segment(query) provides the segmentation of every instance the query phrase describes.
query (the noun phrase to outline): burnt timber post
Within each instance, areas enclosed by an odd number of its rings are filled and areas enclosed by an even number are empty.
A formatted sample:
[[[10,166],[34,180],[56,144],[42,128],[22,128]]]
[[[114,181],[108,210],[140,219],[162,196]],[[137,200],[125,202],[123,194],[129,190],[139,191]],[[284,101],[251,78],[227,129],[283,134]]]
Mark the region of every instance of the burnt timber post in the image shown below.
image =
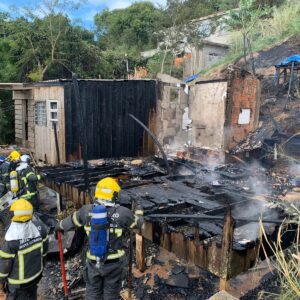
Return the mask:
[[[220,277],[220,290],[227,290],[229,285],[229,280],[231,276],[231,267],[230,269],[231,263],[233,246],[234,226],[234,221],[231,214],[231,210],[232,209],[228,208],[225,216],[223,230],[222,239],[221,250]]]
[[[146,268],[145,259],[145,248],[144,243],[145,245],[145,239],[142,234],[138,233],[136,233],[136,264],[137,268],[140,272],[144,272]]]

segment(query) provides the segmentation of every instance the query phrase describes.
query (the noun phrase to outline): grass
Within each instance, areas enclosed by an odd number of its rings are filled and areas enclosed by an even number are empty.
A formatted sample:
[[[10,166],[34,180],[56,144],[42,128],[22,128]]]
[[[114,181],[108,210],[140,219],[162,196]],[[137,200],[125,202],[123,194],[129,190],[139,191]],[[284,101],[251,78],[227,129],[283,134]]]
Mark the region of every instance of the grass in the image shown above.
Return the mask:
[[[277,298],[283,300],[295,300],[300,298],[300,252],[299,248],[300,236],[300,211],[294,204],[282,202],[279,202],[278,205],[288,213],[290,219],[283,223],[279,228],[276,241],[274,242],[269,241],[262,222],[260,224],[260,239],[266,241],[274,256],[274,263],[269,259],[263,243],[261,245],[271,269],[273,265],[278,272],[281,285],[281,292]],[[282,240],[289,227],[292,224],[297,225],[296,238],[292,246],[285,250],[282,249]]]
[[[292,36],[300,34],[300,1],[296,0],[288,0],[279,7],[274,7],[271,11],[269,18],[265,18],[260,20],[252,31],[250,38],[252,45],[252,51],[260,51],[283,41]],[[237,32],[232,32],[231,49],[227,55],[223,59],[219,61],[210,68],[202,71],[199,73],[206,73],[227,64],[232,63],[243,56],[243,42],[241,33]]]

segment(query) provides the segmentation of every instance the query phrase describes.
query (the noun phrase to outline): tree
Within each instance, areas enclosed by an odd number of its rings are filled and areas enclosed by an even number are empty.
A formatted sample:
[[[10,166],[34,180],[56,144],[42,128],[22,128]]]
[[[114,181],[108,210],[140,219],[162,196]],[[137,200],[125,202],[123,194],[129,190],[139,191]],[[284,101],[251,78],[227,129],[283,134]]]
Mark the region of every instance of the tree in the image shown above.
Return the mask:
[[[2,31],[5,30],[5,36],[0,42],[9,46],[9,59],[5,64],[6,68],[11,64],[16,67],[17,73],[14,80],[21,81],[37,81],[45,79],[62,77],[67,78],[71,76],[71,71],[77,72],[79,76],[86,77],[99,77],[100,58],[101,52],[94,39],[94,33],[79,26],[72,25],[70,20],[66,14],[67,10],[74,8],[74,3],[70,1],[62,1],[46,0],[42,3],[47,3],[47,6],[43,5],[40,11],[37,7],[34,14],[28,9],[17,18],[15,19],[10,18],[2,19]]]
[[[227,24],[231,30],[239,31],[242,35],[243,39],[243,53],[245,64],[247,63],[247,50],[250,50],[250,54],[252,57],[251,44],[251,38],[250,36],[256,24],[260,18],[266,15],[266,11],[262,9],[261,5],[256,6],[256,0],[240,0],[239,9],[234,11],[231,11],[229,17],[226,21]],[[252,61],[252,70],[255,74],[255,70],[253,60]]]
[[[184,52],[186,48],[199,48],[204,38],[208,37],[215,29],[215,25],[212,23],[208,26],[202,27],[198,23],[186,18],[186,1],[182,0],[168,0],[166,5],[165,10],[164,18],[162,28],[159,32],[156,33],[158,37],[160,48],[163,52],[163,57],[161,63],[161,73],[165,72],[164,71],[164,67],[166,58],[168,53],[171,52],[173,56]]]
[[[69,0],[43,0],[36,8],[35,10],[30,9],[26,9],[25,19],[29,21],[29,29],[28,40],[33,54],[37,63],[37,66],[35,70],[29,74],[29,77],[34,80],[40,80],[44,79],[46,73],[52,64],[59,64],[68,69],[66,60],[63,57],[62,53],[59,52],[60,45],[65,38],[70,26],[70,20],[66,14],[67,12],[78,8],[80,3]],[[38,54],[40,42],[44,43],[45,49],[43,50],[44,54],[41,61],[41,55]],[[33,35],[37,35],[38,39],[33,39]],[[37,29],[34,32],[33,29]]]
[[[140,52],[157,47],[157,42],[153,33],[158,30],[159,23],[163,15],[163,11],[155,6],[150,2],[137,2],[124,9],[104,10],[95,16],[96,33],[98,38],[98,45],[102,52],[102,59],[101,64],[105,66],[105,72],[101,72],[103,76],[108,76],[108,78],[127,78],[126,62],[128,62],[130,72],[132,72],[137,65],[144,65],[145,63],[140,57]]]

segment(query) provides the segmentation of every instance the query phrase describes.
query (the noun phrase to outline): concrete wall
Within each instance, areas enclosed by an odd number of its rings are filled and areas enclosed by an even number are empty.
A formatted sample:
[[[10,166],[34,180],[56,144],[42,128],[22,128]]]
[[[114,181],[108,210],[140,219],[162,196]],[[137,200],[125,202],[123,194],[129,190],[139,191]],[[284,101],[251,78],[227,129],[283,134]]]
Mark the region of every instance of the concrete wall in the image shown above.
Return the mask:
[[[206,149],[220,151],[228,150],[246,137],[249,132],[255,130],[258,124],[260,105],[260,82],[257,77],[247,72],[237,69],[229,69],[225,80],[199,82],[189,88],[188,94],[183,90],[187,88],[174,83],[159,83],[159,89],[160,93],[157,108],[157,134],[160,141],[168,150],[170,146],[173,154],[176,150],[189,151],[184,145],[189,141],[192,143],[190,149]],[[182,129],[183,121],[183,116],[185,108],[188,108],[189,114],[188,118],[192,120],[191,127],[193,129],[187,131]]]
[[[191,51],[191,58],[189,58],[185,59],[184,70],[184,77],[187,77],[193,74],[195,74],[202,70],[210,67],[219,60],[224,57],[227,52],[228,52],[228,48],[221,46],[210,44],[204,44],[200,49],[192,48]]]
[[[157,104],[157,136],[160,142],[170,151],[174,150],[181,145],[187,142],[187,133],[182,130],[182,125],[184,109],[188,106],[188,100],[187,96],[184,92],[182,87],[178,87],[174,85],[166,84],[161,82],[159,85],[159,91],[160,89],[159,98]]]
[[[207,148],[216,150],[220,150],[223,148],[224,140],[225,109],[226,102],[227,81],[220,81],[222,82],[217,82],[196,84],[195,86],[191,87],[189,99],[190,117],[192,120],[192,142],[193,146],[201,148]]]

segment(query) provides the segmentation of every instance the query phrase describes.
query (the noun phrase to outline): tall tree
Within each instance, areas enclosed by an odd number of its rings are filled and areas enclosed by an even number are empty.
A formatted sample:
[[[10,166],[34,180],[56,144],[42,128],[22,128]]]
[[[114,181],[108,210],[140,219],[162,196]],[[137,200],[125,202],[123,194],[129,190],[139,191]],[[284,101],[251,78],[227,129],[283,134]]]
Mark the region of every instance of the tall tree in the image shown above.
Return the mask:
[[[242,35],[243,39],[243,48],[245,65],[247,62],[247,53],[249,49],[252,56],[251,43],[251,34],[256,24],[260,18],[264,16],[267,12],[263,9],[259,3],[258,7],[256,0],[240,0],[239,6],[238,10],[231,11],[228,19],[226,20],[227,24],[231,30],[239,31]],[[252,64],[253,73],[255,73],[254,64]]]
[[[164,15],[163,24],[161,25],[161,29],[157,32],[160,48],[163,52],[163,56],[161,64],[161,73],[165,72],[164,71],[164,66],[166,58],[168,53],[172,53],[173,56],[180,54],[185,51],[186,48],[199,48],[204,38],[208,37],[215,29],[215,25],[213,21],[207,26],[202,26],[193,20],[186,17],[187,12],[189,11],[190,7],[186,7],[188,1],[182,0],[168,0],[165,8],[164,9],[165,14]]]
[[[67,63],[63,56],[59,51],[62,42],[66,37],[66,35],[70,27],[70,21],[67,15],[68,12],[79,7],[80,2],[75,2],[71,0],[42,0],[35,10],[30,9],[26,9],[25,17],[29,22],[30,26],[36,27],[36,34],[39,36],[36,44],[32,39],[29,41],[32,51],[37,62],[37,68],[28,76],[32,79],[37,79],[39,80],[44,79],[46,71],[54,64],[59,64],[67,68]],[[42,41],[46,47],[43,52],[44,52],[43,61],[41,61],[38,52],[40,44],[39,41]],[[30,32],[33,32],[31,27]]]
[[[163,11],[155,6],[150,2],[137,2],[124,9],[109,10],[105,10],[99,13],[95,17],[95,23],[99,46],[102,51],[102,59],[101,64],[105,70],[101,75],[111,78],[127,78],[127,69],[126,64],[128,63],[130,72],[133,72],[136,66],[146,64],[140,57],[140,52],[145,50],[152,49],[157,47],[157,41],[153,33],[159,29],[158,25],[163,15]]]

